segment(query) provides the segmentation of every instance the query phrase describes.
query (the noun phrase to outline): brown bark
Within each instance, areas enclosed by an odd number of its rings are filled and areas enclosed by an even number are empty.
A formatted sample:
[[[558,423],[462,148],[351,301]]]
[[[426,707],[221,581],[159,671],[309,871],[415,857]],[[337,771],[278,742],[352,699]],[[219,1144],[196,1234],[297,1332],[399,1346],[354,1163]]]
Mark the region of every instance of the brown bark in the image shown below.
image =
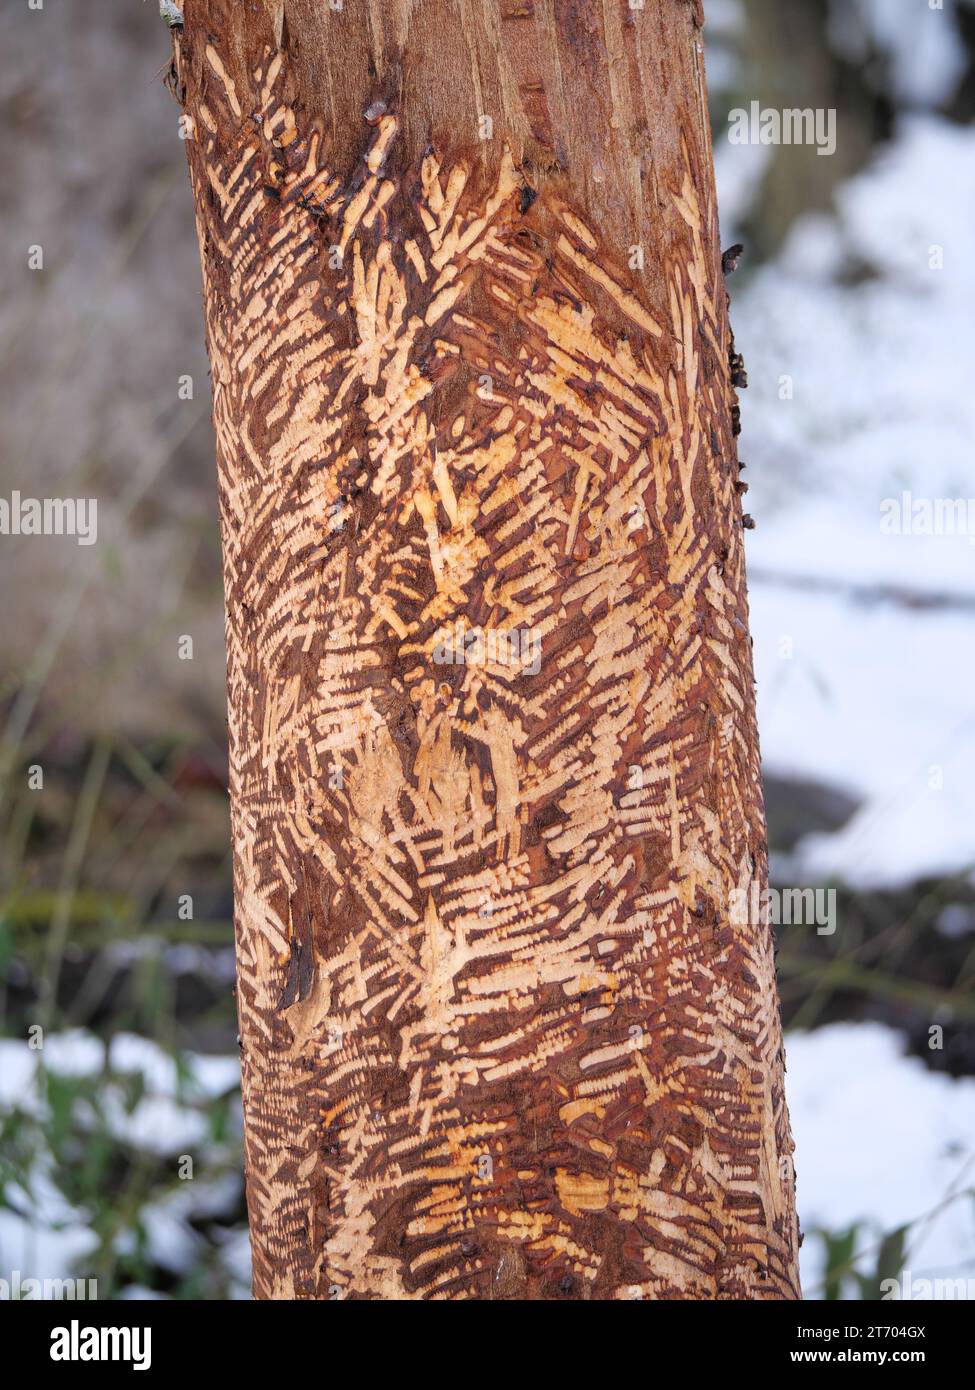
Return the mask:
[[[728,326],[717,233],[698,6],[688,0],[480,0],[283,0],[187,0],[172,78],[195,134],[187,143],[197,211],[214,396],[225,577],[239,999],[254,1288],[259,1298],[796,1298],[796,1223],[770,929],[730,913],[733,892],[765,884],[766,856],[745,593]]]

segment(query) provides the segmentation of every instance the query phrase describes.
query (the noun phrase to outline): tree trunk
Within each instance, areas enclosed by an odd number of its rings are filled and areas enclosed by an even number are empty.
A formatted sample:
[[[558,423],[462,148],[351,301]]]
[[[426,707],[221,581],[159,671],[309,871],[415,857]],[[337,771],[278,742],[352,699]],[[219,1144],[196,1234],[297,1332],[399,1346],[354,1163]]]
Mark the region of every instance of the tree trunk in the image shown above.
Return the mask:
[[[735,898],[766,885],[766,850],[744,578],[731,347],[718,239],[698,6],[691,0],[477,0],[187,0],[171,73],[188,125],[214,395],[226,600],[238,979],[249,1214],[258,1298],[797,1298],[797,1234],[770,928],[731,910]]]

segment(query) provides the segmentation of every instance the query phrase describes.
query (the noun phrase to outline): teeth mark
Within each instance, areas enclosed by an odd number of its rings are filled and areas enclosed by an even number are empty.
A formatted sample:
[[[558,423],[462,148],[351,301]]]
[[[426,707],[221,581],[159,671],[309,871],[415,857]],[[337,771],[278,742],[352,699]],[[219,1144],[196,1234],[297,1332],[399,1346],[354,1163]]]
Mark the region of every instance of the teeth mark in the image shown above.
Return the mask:
[[[258,1295],[325,1296],[332,1285],[367,1297],[438,1296],[454,1278],[469,1296],[495,1277],[520,1290],[529,1267],[557,1256],[591,1289],[607,1257],[591,1217],[625,1224],[650,1288],[677,1296],[756,1295],[751,1250],[769,1270],[760,1296],[794,1294],[790,1177],[770,942],[722,920],[721,902],[763,880],[751,669],[744,618],[740,528],[726,382],[710,379],[707,362],[729,360],[723,297],[699,230],[710,222],[689,176],[669,193],[684,239],[658,269],[667,289],[651,312],[598,234],[540,184],[524,237],[524,181],[507,150],[486,187],[466,164],[427,154],[419,170],[396,170],[397,120],[380,101],[364,110],[363,155],[350,182],[333,170],[319,133],[285,101],[283,56],[268,54],[243,119],[235,84],[209,46],[207,102],[187,101],[213,139],[187,143],[200,223],[223,527],[237,937],[250,1212]]]
[[[230,109],[235,117],[239,120],[241,116],[241,110],[234,81],[226,71],[220,57],[215,48],[211,44],[207,44],[205,54],[208,65],[221,83]]]

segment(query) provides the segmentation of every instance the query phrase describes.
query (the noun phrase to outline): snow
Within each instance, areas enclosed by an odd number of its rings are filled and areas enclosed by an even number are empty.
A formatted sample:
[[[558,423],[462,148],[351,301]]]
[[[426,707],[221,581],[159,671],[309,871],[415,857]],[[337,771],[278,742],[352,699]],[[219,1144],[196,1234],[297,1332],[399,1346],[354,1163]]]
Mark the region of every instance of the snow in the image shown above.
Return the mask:
[[[98,1239],[87,1226],[83,1213],[69,1213],[63,1226],[47,1225],[40,1211],[34,1210],[29,1219],[7,1208],[0,1208],[0,1253],[2,1277],[10,1281],[14,1271],[19,1271],[22,1282],[29,1278],[62,1279],[73,1277],[89,1278],[84,1269],[84,1259],[97,1248]]]
[[[141,1072],[149,1088],[158,1092],[163,1096],[173,1096],[176,1092],[179,1078],[175,1059],[153,1042],[135,1034],[119,1033],[112,1038],[109,1055],[111,1070],[115,1072]],[[190,1089],[209,1098],[215,1098],[238,1086],[240,1074],[239,1060],[234,1057],[195,1054],[183,1054],[184,1068],[190,1077]]]
[[[836,875],[853,886],[903,886],[927,875],[949,875],[972,866],[975,817],[975,718],[971,701],[972,680],[960,677],[971,658],[962,644],[973,617],[950,612],[904,611],[887,604],[855,604],[831,594],[807,593],[753,581],[750,594],[759,698],[759,725],[765,766],[779,776],[825,782],[865,801],[847,824],[832,835],[809,835],[801,842],[790,871],[794,882],[820,883]]]
[[[727,139],[720,139],[714,145],[715,172],[722,230],[722,246],[726,247],[741,240],[739,229],[753,207],[773,154],[773,147],[769,145],[753,144],[732,145]],[[708,57],[708,72],[712,72],[713,62]]]
[[[242,1297],[249,1298],[252,1275],[252,1262],[249,1233],[245,1228],[226,1232],[221,1241],[221,1251],[223,1263],[233,1277]]]
[[[975,393],[971,386],[971,306],[975,301],[975,262],[967,253],[975,195],[975,132],[927,115],[905,119],[893,144],[839,191],[835,216],[806,218],[796,225],[779,259],[761,270],[732,297],[733,324],[751,383],[742,400],[741,457],[747,462],[748,505],[759,525],[746,539],[763,758],[768,772],[832,783],[864,802],[852,823],[835,834],[810,837],[800,845],[793,871],[808,882],[839,875],[858,888],[895,886],[923,876],[969,872],[975,862],[971,827],[975,822],[975,720],[969,695],[975,680],[975,530],[964,534],[889,534],[880,529],[884,499],[956,499],[975,502],[971,441],[975,434]],[[943,248],[944,269],[931,269],[931,247]],[[783,636],[793,639],[793,657],[780,656]],[[782,399],[782,378],[792,379],[792,399]],[[852,268],[860,278],[839,283]]]
[[[175,1157],[210,1145],[207,1115],[192,1101],[216,1098],[239,1089],[239,1058],[183,1053],[181,1066],[156,1043],[129,1033],[116,1034],[107,1045],[84,1029],[46,1035],[42,1049],[32,1050],[24,1040],[0,1039],[0,1114],[18,1108],[43,1125],[49,1118],[43,1085],[44,1071],[77,1078],[106,1074],[99,1096],[103,1122],[117,1140],[162,1157]],[[53,1180],[53,1161],[48,1149],[40,1149],[27,1176],[30,1191],[16,1181],[6,1184],[7,1206],[0,1207],[0,1270],[20,1270],[23,1277],[68,1278],[99,1245],[85,1212],[68,1204]],[[198,1165],[194,1176],[160,1200],[143,1208],[140,1215],[150,1256],[165,1267],[180,1272],[190,1267],[204,1244],[189,1222],[192,1217],[218,1215],[233,1208],[240,1192],[240,1177],[234,1172],[211,1178]],[[142,1074],[147,1092],[129,1112],[118,1078],[131,1073]],[[100,1121],[86,1100],[78,1098],[75,1108],[76,1123],[94,1128]],[[119,1249],[134,1248],[134,1231],[121,1238]]]
[[[935,105],[951,93],[964,71],[963,51],[960,45],[954,6],[950,0],[943,6],[933,6],[926,0],[830,0],[829,31],[833,47],[854,63],[869,59],[871,48],[884,55],[890,66],[890,90],[900,103],[907,105]]]
[[[197,1261],[205,1246],[203,1238],[192,1227],[191,1220],[218,1216],[234,1207],[240,1192],[240,1180],[236,1174],[228,1173],[216,1179],[201,1177],[188,1178],[178,1187],[159,1200],[142,1208],[140,1219],[146,1242],[146,1253],[154,1262],[175,1273],[188,1273]],[[121,1252],[134,1250],[136,1243],[135,1232],[127,1231],[117,1245]]]
[[[0,1206],[0,1276],[10,1281],[13,1271],[19,1271],[23,1280],[29,1278],[56,1279],[72,1277],[80,1262],[98,1247],[98,1238],[89,1227],[84,1213],[68,1203],[50,1176],[49,1156],[43,1155],[36,1162],[30,1175],[30,1192],[17,1183],[6,1183],[5,1205]]]
[[[823,1244],[813,1233],[818,1226],[835,1231],[862,1220],[867,1226],[856,1246],[859,1252],[873,1252],[882,1236],[916,1218],[927,1216],[908,1236],[905,1264],[916,1277],[975,1277],[975,1209],[965,1189],[971,1189],[975,1157],[975,1078],[957,1079],[928,1071],[919,1059],[903,1057],[897,1033],[875,1024],[833,1024],[812,1032],[786,1037],[788,1099],[796,1150],[797,1191],[801,1225],[806,1234],[800,1257],[805,1298],[822,1297]],[[861,1263],[862,1273],[876,1268],[875,1256]]]

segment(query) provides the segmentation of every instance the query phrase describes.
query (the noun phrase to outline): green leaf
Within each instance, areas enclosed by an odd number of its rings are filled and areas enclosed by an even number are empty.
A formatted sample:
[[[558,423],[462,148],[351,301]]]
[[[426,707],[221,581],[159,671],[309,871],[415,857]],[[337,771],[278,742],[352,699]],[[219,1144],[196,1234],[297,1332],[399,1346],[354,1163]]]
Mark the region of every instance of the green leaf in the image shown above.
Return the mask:
[[[824,1281],[824,1299],[829,1300],[839,1300],[842,1296],[843,1281],[852,1271],[856,1242],[861,1223],[854,1223],[844,1231],[832,1232],[821,1229],[815,1233],[823,1240],[825,1248],[826,1266]]]

